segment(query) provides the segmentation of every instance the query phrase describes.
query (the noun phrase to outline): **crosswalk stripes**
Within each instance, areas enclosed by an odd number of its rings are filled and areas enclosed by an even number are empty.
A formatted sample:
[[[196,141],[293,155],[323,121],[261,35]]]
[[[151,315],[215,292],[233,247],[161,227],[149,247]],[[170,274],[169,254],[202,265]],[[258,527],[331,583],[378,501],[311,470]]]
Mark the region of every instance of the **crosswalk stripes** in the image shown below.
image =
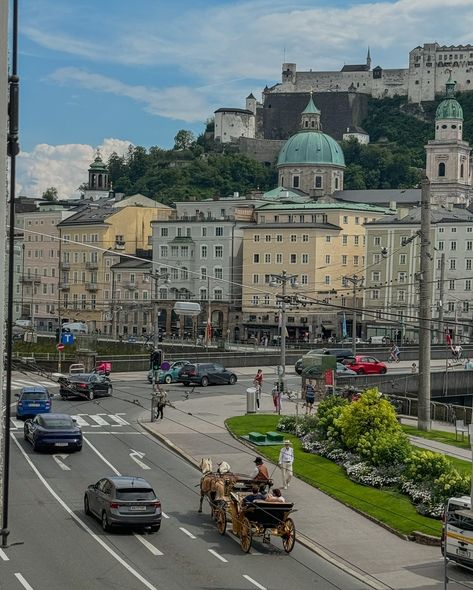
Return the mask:
[[[72,415],[71,417],[76,420],[77,425],[83,428],[96,428],[107,427],[118,428],[131,425],[130,423],[124,419],[125,413],[119,413],[117,414],[96,414],[92,415],[88,414],[84,414]],[[24,422],[20,421],[13,417],[10,418],[11,424],[11,430],[23,430]]]
[[[24,387],[32,387],[38,385],[42,385],[49,388],[58,386],[52,381],[29,381],[20,379],[16,379],[11,382],[12,391],[14,389],[20,389]]]

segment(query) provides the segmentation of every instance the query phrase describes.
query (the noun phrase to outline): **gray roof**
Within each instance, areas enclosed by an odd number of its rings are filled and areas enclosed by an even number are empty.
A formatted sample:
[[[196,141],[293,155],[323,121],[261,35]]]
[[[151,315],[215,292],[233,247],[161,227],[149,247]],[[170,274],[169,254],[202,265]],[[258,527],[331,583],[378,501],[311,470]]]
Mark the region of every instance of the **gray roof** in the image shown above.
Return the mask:
[[[349,65],[344,65],[341,70],[343,72],[367,71],[369,71],[370,67],[366,64],[347,64]]]
[[[221,113],[230,112],[240,113],[244,114],[253,115],[255,114],[251,111],[246,109],[237,108],[233,108],[229,107],[229,108],[222,107],[214,111],[214,113],[216,113],[223,112]]]
[[[348,127],[346,132],[344,133],[356,133],[361,134],[368,135],[368,134],[362,127],[358,126],[352,126]]]
[[[111,266],[111,270],[132,269],[147,270],[151,270],[152,263],[147,261],[136,260],[136,259],[125,258],[125,259]]]
[[[88,205],[83,208],[60,223],[58,226],[103,224],[108,217],[119,212],[120,211],[110,206],[101,206],[97,207],[92,205]]]
[[[420,204],[421,200],[421,189],[413,188],[415,189],[385,189],[363,190],[344,190],[336,193],[337,198],[347,201],[373,204],[383,206],[389,206],[390,202],[394,201],[399,204],[413,205]]]
[[[444,223],[467,223],[471,224],[473,221],[473,213],[467,209],[458,207],[451,209],[444,207],[433,207],[431,210],[431,223],[435,224]],[[402,217],[397,214],[385,216],[376,221],[365,224],[366,225],[396,225],[400,224],[405,225],[419,225],[421,222],[421,207],[410,209],[408,214]]]

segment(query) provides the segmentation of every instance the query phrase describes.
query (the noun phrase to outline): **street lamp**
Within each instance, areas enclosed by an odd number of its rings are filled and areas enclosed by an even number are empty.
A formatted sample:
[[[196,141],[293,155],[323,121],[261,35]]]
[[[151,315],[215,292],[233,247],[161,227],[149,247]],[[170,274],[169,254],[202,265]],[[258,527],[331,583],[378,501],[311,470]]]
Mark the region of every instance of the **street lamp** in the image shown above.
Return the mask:
[[[298,288],[297,275],[288,275],[284,269],[281,274],[270,274],[271,279],[269,285],[272,287],[277,287],[282,286],[282,291],[281,295],[276,295],[276,300],[281,302],[280,311],[281,345],[280,369],[278,377],[279,389],[281,392],[281,385],[284,386],[284,382],[286,359],[286,304],[291,302],[291,297],[286,294],[286,285],[289,282],[293,288]]]
[[[155,289],[154,314],[154,333],[153,338],[154,348],[156,351],[159,347],[159,320],[158,297],[158,281],[163,280],[164,284],[166,285],[170,284],[170,276],[167,271],[159,272],[155,271],[154,273],[151,272],[146,275],[150,279],[154,281]]]

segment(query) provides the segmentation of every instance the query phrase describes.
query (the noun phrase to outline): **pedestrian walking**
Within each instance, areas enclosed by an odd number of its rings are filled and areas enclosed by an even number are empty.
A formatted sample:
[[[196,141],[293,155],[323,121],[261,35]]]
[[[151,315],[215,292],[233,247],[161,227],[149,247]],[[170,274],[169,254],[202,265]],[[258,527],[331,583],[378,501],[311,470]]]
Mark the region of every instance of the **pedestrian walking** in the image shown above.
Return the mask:
[[[260,409],[260,405],[262,386],[264,377],[263,375],[263,371],[260,369],[258,369],[257,373],[254,378],[253,382],[255,387],[256,393],[256,403],[257,409]]]
[[[280,449],[278,464],[281,469],[282,474],[283,486],[284,489],[287,489],[291,480],[293,473],[294,452],[290,440],[284,440],[284,446]]]
[[[273,388],[272,391],[272,395],[274,407],[274,412],[280,413],[281,409],[281,394],[280,385],[278,381]]]
[[[390,355],[389,360],[394,362],[399,363],[400,350],[398,346],[395,344],[393,344],[390,350]]]
[[[164,408],[168,403],[168,399],[167,392],[163,390],[156,381],[154,390],[154,394],[156,398],[156,419],[164,419]]]
[[[315,390],[311,379],[308,379],[306,384],[305,393],[305,402],[306,414],[310,414],[312,413],[313,405],[315,401]]]

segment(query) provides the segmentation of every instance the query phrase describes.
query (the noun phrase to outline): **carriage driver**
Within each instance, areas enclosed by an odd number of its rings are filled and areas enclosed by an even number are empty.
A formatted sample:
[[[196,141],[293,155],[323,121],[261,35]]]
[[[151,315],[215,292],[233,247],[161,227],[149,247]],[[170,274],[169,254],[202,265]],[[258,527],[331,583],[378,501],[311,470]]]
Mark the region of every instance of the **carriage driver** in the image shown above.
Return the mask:
[[[255,468],[252,474],[252,479],[256,482],[265,482],[270,479],[268,470],[261,457],[257,456],[254,461],[255,465]]]

